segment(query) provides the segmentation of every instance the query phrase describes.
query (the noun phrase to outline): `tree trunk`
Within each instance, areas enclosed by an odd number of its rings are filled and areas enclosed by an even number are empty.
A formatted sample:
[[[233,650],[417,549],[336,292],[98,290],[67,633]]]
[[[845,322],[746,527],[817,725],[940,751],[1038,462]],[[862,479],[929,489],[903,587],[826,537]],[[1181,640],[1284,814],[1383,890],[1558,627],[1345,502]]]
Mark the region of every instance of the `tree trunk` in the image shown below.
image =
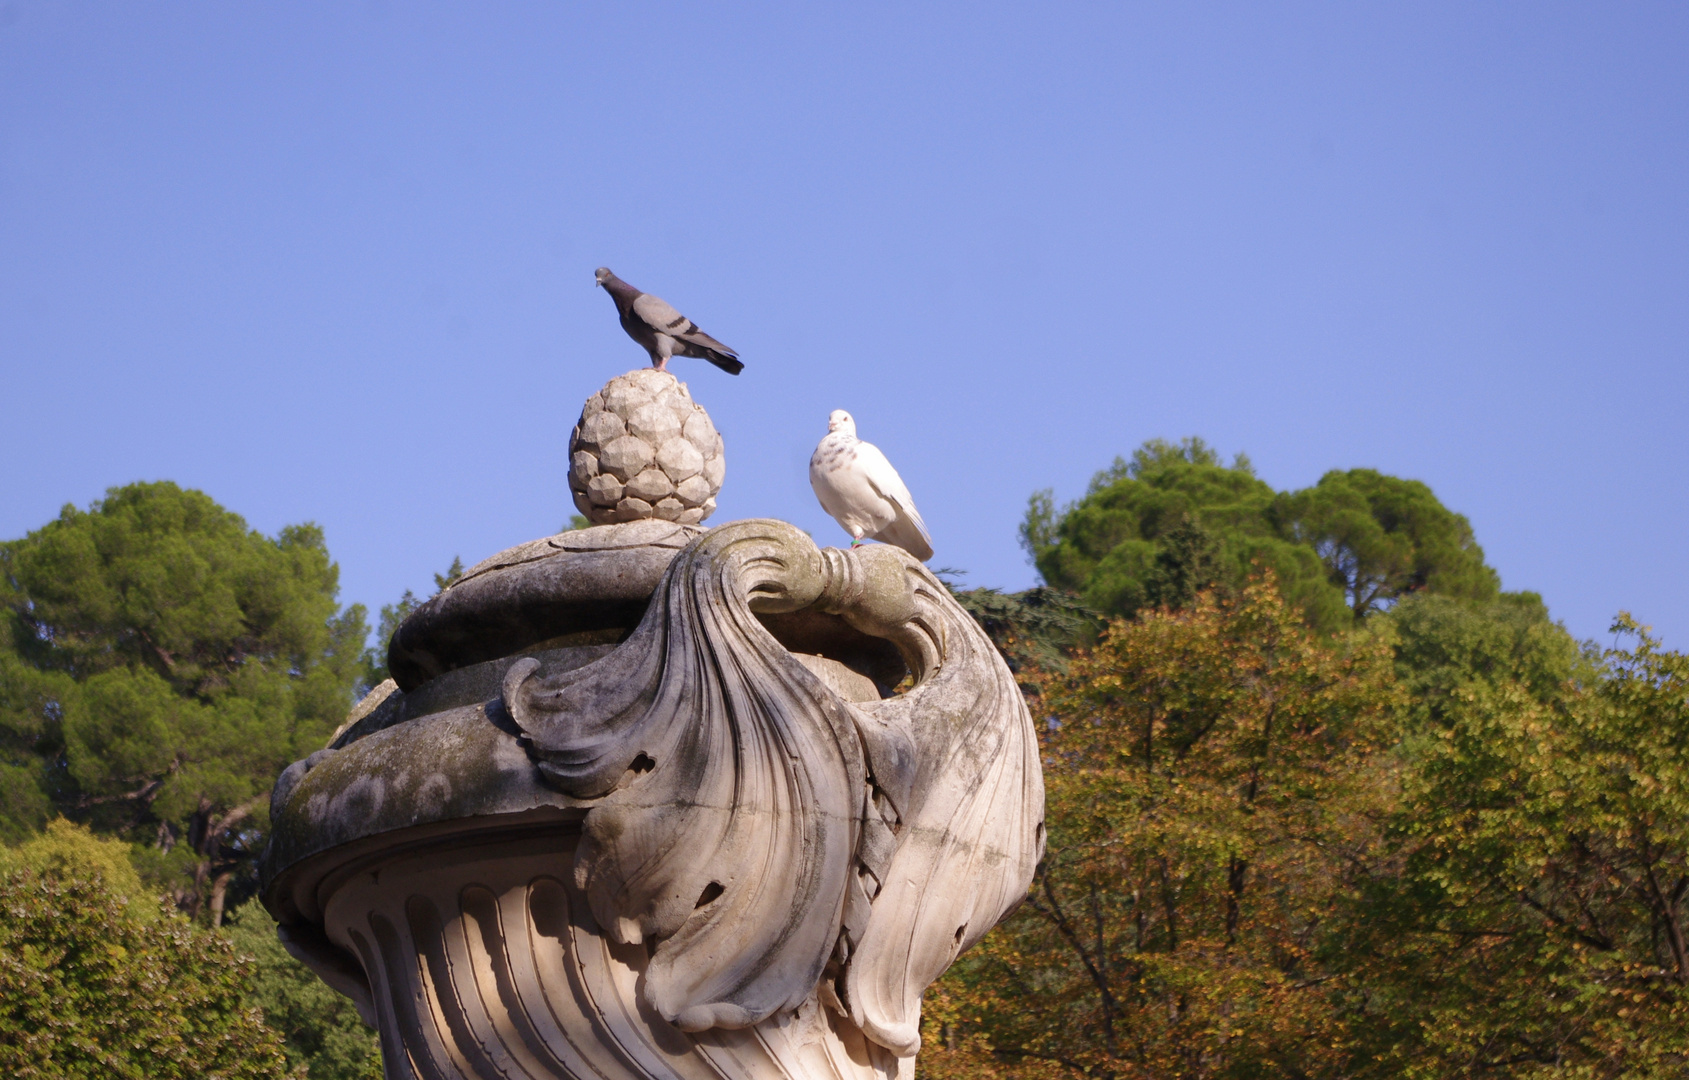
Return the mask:
[[[186,907],[185,912],[190,919],[197,919],[199,913],[205,897],[205,883],[209,870],[209,860],[203,858],[196,864],[195,869],[192,894]]]
[[[1241,918],[1241,902],[1244,892],[1248,864],[1245,860],[1232,858],[1228,870],[1228,893],[1226,903],[1226,939],[1228,946],[1236,943]]]
[[[210,903],[210,916],[211,924],[214,928],[220,927],[223,920],[227,887],[233,875],[233,870],[228,870],[217,875],[213,880]]]

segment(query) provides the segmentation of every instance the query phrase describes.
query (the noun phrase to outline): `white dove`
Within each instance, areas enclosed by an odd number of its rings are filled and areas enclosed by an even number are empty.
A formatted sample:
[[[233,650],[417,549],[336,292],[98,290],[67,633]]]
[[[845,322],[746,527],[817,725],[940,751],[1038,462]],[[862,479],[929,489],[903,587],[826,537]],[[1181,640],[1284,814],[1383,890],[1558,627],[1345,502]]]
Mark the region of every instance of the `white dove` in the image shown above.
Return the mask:
[[[823,508],[853,537],[853,547],[866,537],[899,546],[924,562],[933,556],[931,538],[906,486],[885,455],[874,445],[857,439],[855,422],[848,412],[836,409],[829,415],[828,433],[818,444],[810,463],[810,482]]]

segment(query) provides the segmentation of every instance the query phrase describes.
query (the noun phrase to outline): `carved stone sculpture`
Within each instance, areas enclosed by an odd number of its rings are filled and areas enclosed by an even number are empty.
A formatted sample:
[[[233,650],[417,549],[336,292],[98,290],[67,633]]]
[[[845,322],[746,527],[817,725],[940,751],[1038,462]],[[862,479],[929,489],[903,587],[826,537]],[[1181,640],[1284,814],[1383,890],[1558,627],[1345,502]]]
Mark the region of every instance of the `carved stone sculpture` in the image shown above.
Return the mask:
[[[923,565],[893,546],[819,550],[802,531],[776,520],[740,521],[712,529],[645,520],[580,530],[523,545],[480,564],[405,620],[389,652],[394,679],[326,748],[286,770],[275,787],[262,893],[287,945],[379,1027],[388,1078],[858,1079],[912,1076],[923,990],[1023,898],[1043,846],[1042,785],[1036,740],[1021,695],[991,643]]]
[[[647,368],[616,377],[586,403],[570,441],[570,484],[576,507],[594,523],[628,522],[652,517],[695,525],[713,513],[724,476],[723,443],[706,412],[691,399],[686,385],[667,372]]]

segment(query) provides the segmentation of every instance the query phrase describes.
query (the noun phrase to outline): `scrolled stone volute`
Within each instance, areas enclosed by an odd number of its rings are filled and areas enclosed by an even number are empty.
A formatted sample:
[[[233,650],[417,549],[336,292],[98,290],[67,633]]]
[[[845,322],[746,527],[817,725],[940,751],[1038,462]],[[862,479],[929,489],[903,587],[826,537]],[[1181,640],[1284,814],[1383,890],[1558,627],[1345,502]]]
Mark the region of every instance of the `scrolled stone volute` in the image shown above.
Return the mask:
[[[455,668],[408,693],[444,707],[457,686],[461,705],[385,726],[295,767],[279,807],[263,895],[299,953],[379,1019],[389,1077],[886,1078],[912,1076],[922,992],[1024,897],[1043,847],[1043,789],[1033,725],[1009,671],[982,632],[919,561],[888,545],[822,550],[792,525],[760,519],[725,525],[695,537],[669,561],[638,623],[619,644],[531,650]],[[366,833],[345,825],[328,846],[300,840],[309,820],[334,821],[336,800],[379,825]],[[913,683],[894,695],[865,640],[895,648]]]

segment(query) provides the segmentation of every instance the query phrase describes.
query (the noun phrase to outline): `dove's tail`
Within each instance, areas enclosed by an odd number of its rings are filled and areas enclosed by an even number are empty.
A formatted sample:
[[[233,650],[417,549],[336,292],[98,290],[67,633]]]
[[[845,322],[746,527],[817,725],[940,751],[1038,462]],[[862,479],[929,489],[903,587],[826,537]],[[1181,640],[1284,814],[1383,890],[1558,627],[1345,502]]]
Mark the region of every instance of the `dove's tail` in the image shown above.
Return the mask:
[[[934,553],[931,543],[931,538],[918,512],[912,508],[899,505],[893,500],[898,512],[892,522],[873,535],[873,539],[901,547],[922,562],[930,560]]]

